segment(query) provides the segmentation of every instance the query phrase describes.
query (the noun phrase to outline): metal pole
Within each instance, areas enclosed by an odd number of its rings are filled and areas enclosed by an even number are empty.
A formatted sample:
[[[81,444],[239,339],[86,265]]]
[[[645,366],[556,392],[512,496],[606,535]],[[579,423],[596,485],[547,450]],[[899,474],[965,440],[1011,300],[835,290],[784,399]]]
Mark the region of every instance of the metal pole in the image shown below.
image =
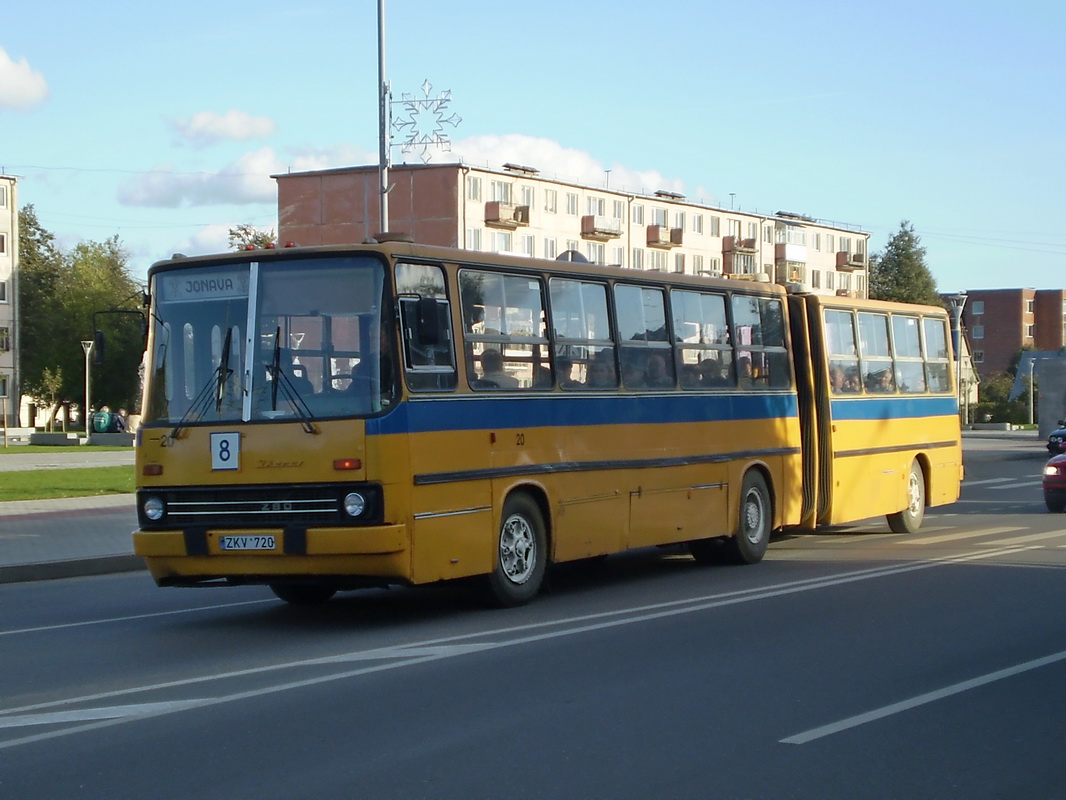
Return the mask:
[[[87,440],[91,430],[91,395],[90,391],[91,387],[91,362],[90,358],[94,344],[94,340],[82,340],[81,343],[84,351],[85,361],[85,407],[83,412],[85,431]]]
[[[1030,361],[1029,400],[1029,424],[1033,425],[1035,421],[1034,418],[1034,396],[1035,394],[1034,379],[1035,358],[1031,358]]]
[[[958,293],[947,297],[951,306],[952,318],[952,343],[954,347],[955,370],[957,401],[961,411],[962,391],[961,381],[962,371],[962,359],[961,355],[962,347],[961,318],[967,298],[966,293]]]
[[[385,39],[384,0],[378,0],[378,65],[379,87],[379,179],[380,205],[380,232],[387,232],[389,228],[388,188],[389,147],[389,115],[388,100],[389,92],[385,75]]]

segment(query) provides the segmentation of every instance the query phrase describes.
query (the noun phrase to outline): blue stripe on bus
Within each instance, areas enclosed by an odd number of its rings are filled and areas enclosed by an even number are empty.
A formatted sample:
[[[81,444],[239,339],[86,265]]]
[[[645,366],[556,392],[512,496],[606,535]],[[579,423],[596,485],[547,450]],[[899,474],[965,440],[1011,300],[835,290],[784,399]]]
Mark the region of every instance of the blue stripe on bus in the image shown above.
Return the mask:
[[[769,395],[690,395],[678,393],[667,397],[644,397],[633,395],[577,396],[553,395],[549,397],[511,396],[416,400],[402,404],[389,414],[366,420],[367,435],[503,428],[654,424],[765,420],[794,417],[798,414],[796,396],[787,394]]]
[[[831,411],[833,420],[876,420],[917,418],[958,415],[956,400],[952,397],[896,396],[887,397],[865,396],[860,398],[836,399],[831,401]]]

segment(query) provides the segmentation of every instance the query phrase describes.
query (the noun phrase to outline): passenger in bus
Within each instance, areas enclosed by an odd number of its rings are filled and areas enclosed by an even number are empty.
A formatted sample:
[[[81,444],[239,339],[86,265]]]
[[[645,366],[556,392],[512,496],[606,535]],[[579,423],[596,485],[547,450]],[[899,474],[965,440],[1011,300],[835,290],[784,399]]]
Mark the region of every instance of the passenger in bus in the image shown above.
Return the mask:
[[[667,363],[663,355],[656,353],[651,353],[648,357],[645,370],[645,381],[647,386],[655,388],[673,388],[675,384],[673,376],[667,367]]]
[[[895,388],[891,369],[883,369],[869,375],[867,379],[867,391],[875,393],[889,393],[893,392]]]
[[[623,385],[628,389],[643,388],[645,385],[644,371],[638,366],[631,362],[624,362],[622,368]]]
[[[699,367],[702,386],[709,388],[718,388],[732,386],[733,382],[731,376],[728,362],[717,360],[719,359],[707,358],[700,362]]]
[[[832,393],[837,394],[845,392],[846,378],[844,369],[838,365],[834,365],[830,367],[830,385]]]
[[[845,375],[844,392],[849,393],[857,393],[861,392],[861,381],[857,367],[851,367],[846,370]]]
[[[703,384],[701,374],[697,365],[690,364],[686,364],[681,367],[680,380],[682,387],[688,389],[702,388]]]
[[[602,350],[588,366],[587,387],[592,388],[613,388],[617,386],[617,379],[614,368],[613,359],[609,350]]]
[[[487,349],[482,353],[481,358],[482,375],[481,380],[485,381],[496,388],[507,389],[519,389],[519,381],[504,370],[504,362],[502,354],[499,350]]]
[[[754,380],[754,376],[750,357],[746,356],[742,356],[737,360],[738,376],[738,380],[741,387],[749,387],[753,386]]]

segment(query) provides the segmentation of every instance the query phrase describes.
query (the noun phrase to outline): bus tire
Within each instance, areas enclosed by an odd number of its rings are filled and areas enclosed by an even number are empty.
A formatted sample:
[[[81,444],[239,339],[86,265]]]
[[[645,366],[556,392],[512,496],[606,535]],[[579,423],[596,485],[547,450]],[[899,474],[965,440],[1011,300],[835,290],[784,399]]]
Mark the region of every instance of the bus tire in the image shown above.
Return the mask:
[[[747,472],[742,483],[736,531],[732,537],[726,541],[725,546],[730,560],[738,564],[754,564],[762,560],[768,546],[772,528],[772,505],[768,488],[765,479],[759,471],[752,469]]]
[[[889,527],[894,533],[914,533],[919,530],[924,519],[925,507],[925,490],[924,473],[918,462],[914,460],[911,465],[908,477],[908,486],[907,490],[908,506],[903,510],[886,516]]]
[[[495,556],[496,566],[482,581],[482,596],[488,604],[495,607],[513,607],[527,603],[537,594],[543,581],[547,564],[547,537],[542,513],[536,502],[528,494],[516,493],[508,497],[503,509]]]
[[[312,605],[324,603],[331,599],[336,593],[336,589],[328,585],[310,584],[283,584],[270,584],[270,589],[280,599],[292,605]]]

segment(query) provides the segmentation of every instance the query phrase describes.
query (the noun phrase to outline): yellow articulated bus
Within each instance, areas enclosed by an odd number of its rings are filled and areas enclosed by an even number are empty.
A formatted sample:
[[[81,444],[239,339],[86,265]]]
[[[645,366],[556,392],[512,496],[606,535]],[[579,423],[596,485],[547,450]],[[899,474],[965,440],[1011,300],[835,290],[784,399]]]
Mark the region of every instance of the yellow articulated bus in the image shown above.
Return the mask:
[[[134,546],[160,586],[264,584],[289,603],[321,602],[344,589],[477,577],[488,601],[516,605],[534,597],[550,564],[654,545],[685,544],[697,560],[754,563],[762,559],[773,530],[834,524],[885,514],[895,530],[915,530],[927,507],[957,499],[962,466],[946,317],[942,309],[815,297],[756,282],[647,272],[389,242],[356,246],[270,249],[160,261],[149,272],[150,319],[142,425],[137,434],[138,518]]]

